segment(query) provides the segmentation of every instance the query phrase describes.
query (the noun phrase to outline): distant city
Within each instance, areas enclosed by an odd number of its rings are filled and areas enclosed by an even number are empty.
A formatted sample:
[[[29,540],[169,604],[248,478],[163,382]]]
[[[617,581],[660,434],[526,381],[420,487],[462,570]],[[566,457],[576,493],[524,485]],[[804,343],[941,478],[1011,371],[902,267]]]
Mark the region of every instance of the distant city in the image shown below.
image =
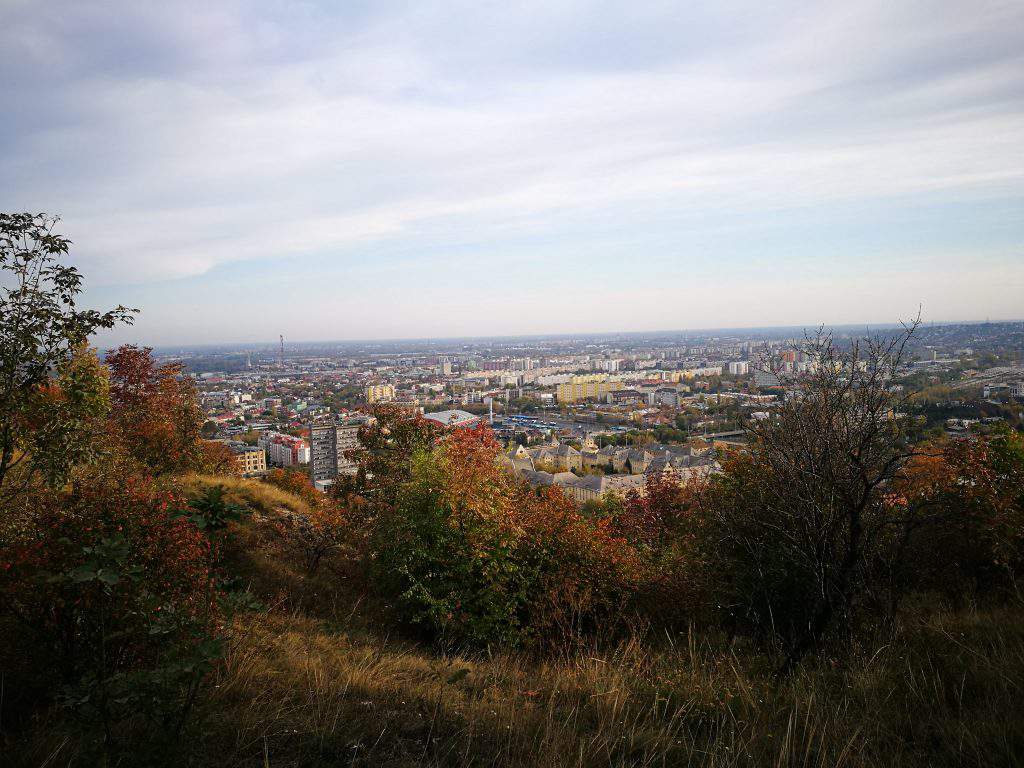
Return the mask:
[[[817,328],[755,328],[677,332],[345,342],[291,342],[280,336],[276,344],[216,345],[155,350],[162,359],[181,361],[196,380],[206,418],[204,435],[233,447],[243,474],[259,476],[273,466],[307,472],[321,490],[354,471],[359,428],[373,421],[376,406],[393,406],[453,428],[486,423],[507,448],[502,462],[533,485],[557,485],[580,503],[641,487],[650,472],[672,472],[681,480],[718,470],[721,452],[743,446],[750,420],[766,419],[800,376],[814,370],[815,361],[799,349],[802,341]],[[910,386],[920,393],[913,405],[921,436],[942,432],[964,434],[999,420],[1018,427],[1024,418],[1024,321],[921,325],[914,334],[910,360],[892,386]],[[828,329],[839,347],[865,335],[885,336],[902,329],[894,326],[845,326]],[[763,362],[771,357],[781,364],[770,370]]]

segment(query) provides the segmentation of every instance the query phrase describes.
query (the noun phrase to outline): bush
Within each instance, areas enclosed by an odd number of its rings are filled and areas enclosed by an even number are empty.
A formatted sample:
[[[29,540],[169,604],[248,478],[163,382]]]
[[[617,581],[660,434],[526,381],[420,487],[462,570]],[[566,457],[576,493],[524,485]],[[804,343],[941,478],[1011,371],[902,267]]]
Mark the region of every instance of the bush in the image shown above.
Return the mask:
[[[442,642],[475,646],[557,643],[612,616],[628,594],[628,584],[635,581],[638,559],[634,550],[613,532],[609,521],[585,519],[571,502],[557,491],[535,492],[496,466],[498,447],[488,430],[482,428],[449,432],[431,450],[417,450],[411,457],[409,478],[395,493],[395,504],[381,511],[371,542],[376,581],[404,619]]]
[[[267,483],[295,496],[304,502],[306,510],[298,512],[281,511],[267,518],[266,523],[275,534],[284,551],[299,559],[309,575],[316,573],[324,560],[344,550],[353,550],[356,535],[347,512],[361,503],[359,496],[343,499],[323,494],[316,490],[308,476],[295,472],[272,470],[266,479]]]
[[[912,589],[939,591],[949,599],[958,600],[969,594],[997,597],[1013,592],[1024,569],[1024,436],[1002,428],[980,439],[943,441],[924,446],[895,484],[889,501],[913,522],[906,539],[895,543],[906,552],[892,576],[907,591]]]
[[[37,689],[57,691],[56,701],[69,709],[87,737],[94,737],[107,753],[131,723],[147,727],[150,733],[176,738],[188,719],[202,681],[219,654],[219,612],[210,561],[210,542],[186,515],[184,499],[171,492],[162,491],[146,476],[119,476],[113,471],[102,475],[79,472],[69,490],[36,494],[21,511],[17,525],[5,530],[1,584],[2,611],[17,629],[14,640],[31,663],[32,675],[42,675],[47,683]]]

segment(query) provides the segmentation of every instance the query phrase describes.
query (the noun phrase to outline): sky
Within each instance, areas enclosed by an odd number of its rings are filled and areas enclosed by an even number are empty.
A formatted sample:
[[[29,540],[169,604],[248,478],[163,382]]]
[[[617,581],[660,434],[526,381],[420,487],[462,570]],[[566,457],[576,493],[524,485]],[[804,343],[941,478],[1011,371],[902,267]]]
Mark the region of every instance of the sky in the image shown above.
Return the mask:
[[[468,336],[890,322],[921,312],[927,321],[1024,318],[1024,2],[946,0],[631,2],[377,2],[0,0],[0,209],[56,213],[87,284],[82,303],[101,309],[121,303],[143,309],[134,327],[105,334],[102,343],[193,343]]]

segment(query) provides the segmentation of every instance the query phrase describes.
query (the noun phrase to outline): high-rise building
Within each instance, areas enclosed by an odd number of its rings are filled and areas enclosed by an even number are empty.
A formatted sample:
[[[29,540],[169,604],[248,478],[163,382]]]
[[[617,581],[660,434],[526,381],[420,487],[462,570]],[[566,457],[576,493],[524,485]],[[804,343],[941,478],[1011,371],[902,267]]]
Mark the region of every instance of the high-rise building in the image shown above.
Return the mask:
[[[332,421],[310,423],[310,456],[309,465],[311,478],[315,484],[332,482],[341,474],[356,474],[356,461],[345,454],[359,447],[358,432],[361,423],[338,424]]]

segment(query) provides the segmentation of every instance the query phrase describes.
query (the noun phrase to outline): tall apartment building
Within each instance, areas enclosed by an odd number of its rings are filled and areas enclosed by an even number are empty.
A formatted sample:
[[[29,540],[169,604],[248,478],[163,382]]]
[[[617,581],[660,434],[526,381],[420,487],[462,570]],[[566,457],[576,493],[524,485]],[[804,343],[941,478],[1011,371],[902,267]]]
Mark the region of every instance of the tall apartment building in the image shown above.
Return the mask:
[[[728,372],[732,375],[745,375],[749,374],[749,362],[745,361],[734,361],[728,363]]]
[[[610,359],[606,360],[596,360],[593,364],[594,370],[603,371],[611,373],[616,372],[620,370],[622,361],[618,359]]]
[[[310,456],[309,465],[311,478],[315,484],[333,482],[339,475],[356,473],[356,462],[346,456],[346,452],[359,448],[358,433],[360,423],[338,424],[326,421],[310,423]]]
[[[377,385],[368,385],[365,390],[365,395],[367,403],[372,404],[378,402],[389,402],[394,400],[396,395],[396,391],[394,386],[389,384],[381,384]]]
[[[609,380],[605,373],[585,376],[574,376],[570,381],[557,385],[556,396],[558,403],[574,403],[584,400],[605,398],[608,393],[617,391],[623,388],[622,382],[617,380]]]

